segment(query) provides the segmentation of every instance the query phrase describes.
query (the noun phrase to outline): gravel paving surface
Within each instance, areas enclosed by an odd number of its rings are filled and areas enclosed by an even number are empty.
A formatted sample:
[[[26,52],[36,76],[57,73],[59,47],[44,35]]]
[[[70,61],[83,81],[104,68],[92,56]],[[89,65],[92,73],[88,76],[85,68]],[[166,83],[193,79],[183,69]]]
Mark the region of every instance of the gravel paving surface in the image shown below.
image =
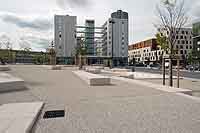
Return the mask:
[[[12,102],[44,101],[45,105],[41,114],[33,129],[32,133],[109,133],[183,133],[199,133],[200,129],[200,101],[178,95],[157,90],[148,87],[126,83],[121,81],[112,80],[113,85],[107,86],[89,86],[75,75],[72,73],[75,69],[66,68],[66,69],[59,71],[48,70],[48,69],[42,66],[26,66],[20,65],[18,66],[12,66],[12,71],[10,73],[25,80],[27,85],[27,89],[22,91],[14,92],[0,93],[0,104]],[[61,118],[47,119],[42,118],[45,111],[50,110],[57,110],[60,109],[65,109],[65,117]]]

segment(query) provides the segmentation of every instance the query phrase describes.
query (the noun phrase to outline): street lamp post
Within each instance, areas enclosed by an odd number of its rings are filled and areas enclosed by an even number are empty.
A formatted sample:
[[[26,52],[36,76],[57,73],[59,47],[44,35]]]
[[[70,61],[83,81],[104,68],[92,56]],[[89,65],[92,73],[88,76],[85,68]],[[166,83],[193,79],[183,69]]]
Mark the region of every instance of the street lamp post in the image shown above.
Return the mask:
[[[114,33],[113,30],[114,29],[113,26],[115,24],[114,20],[112,20],[108,22],[112,24],[112,43],[111,56],[111,63],[110,67],[113,68],[113,53],[114,55],[113,49],[114,45],[114,41],[113,36],[114,38],[113,33]]]

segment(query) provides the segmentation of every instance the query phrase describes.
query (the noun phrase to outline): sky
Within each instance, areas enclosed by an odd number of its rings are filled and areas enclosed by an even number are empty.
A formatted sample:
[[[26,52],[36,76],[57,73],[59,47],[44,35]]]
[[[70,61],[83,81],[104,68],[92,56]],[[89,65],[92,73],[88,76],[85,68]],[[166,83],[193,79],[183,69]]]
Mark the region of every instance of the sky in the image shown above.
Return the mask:
[[[41,51],[47,49],[53,39],[54,34],[53,19],[55,14],[70,15],[77,16],[78,25],[84,25],[85,19],[95,19],[96,26],[100,26],[109,18],[111,13],[119,9],[123,10],[129,13],[129,44],[131,44],[147,39],[154,37],[156,30],[154,26],[156,22],[156,5],[162,0],[1,0],[0,5],[0,39],[2,43],[6,40],[10,40],[13,49],[18,49],[29,46],[34,50]],[[185,0],[188,10],[189,21],[188,24],[190,24],[200,18],[200,0]],[[1,48],[1,42],[0,45]]]

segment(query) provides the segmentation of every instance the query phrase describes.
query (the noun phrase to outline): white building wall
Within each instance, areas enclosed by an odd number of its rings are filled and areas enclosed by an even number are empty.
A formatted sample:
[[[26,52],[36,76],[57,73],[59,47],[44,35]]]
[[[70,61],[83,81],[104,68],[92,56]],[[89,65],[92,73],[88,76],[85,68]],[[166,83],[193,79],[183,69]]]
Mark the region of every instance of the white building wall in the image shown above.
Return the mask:
[[[113,47],[113,57],[128,57],[128,34],[129,36],[128,27],[128,20],[124,19],[122,19],[110,18],[105,24],[107,25],[104,25],[104,29],[106,29],[106,33],[107,39],[103,42],[106,42],[107,46],[106,47],[108,48],[103,50],[107,50],[107,55],[105,56],[111,57],[112,55],[112,43],[114,44]],[[113,24],[109,22],[112,21],[113,23]],[[113,32],[113,35],[112,34]],[[113,37],[113,40],[112,38]]]
[[[57,56],[58,57],[73,57],[75,53],[75,48],[77,43],[76,42],[76,20],[77,20],[76,16],[73,16],[55,15],[54,20],[55,31],[54,35],[55,43],[55,48]]]

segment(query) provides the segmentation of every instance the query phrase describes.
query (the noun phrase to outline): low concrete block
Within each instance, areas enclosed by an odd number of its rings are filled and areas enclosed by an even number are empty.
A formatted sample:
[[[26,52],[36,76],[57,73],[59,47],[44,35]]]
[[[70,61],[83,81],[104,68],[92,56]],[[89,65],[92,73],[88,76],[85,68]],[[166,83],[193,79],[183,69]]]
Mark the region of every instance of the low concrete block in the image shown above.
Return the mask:
[[[51,66],[51,70],[62,70],[62,67],[60,66]]]
[[[133,79],[134,78],[134,74],[131,72],[120,72],[118,73],[120,77],[123,77]]]
[[[44,65],[42,66],[50,70],[62,70],[62,66],[54,65]]]
[[[122,69],[118,68],[114,68],[110,70],[113,72],[131,72],[131,70],[129,69]]]
[[[27,133],[31,132],[32,127],[34,124],[43,106],[43,102],[36,102],[32,103],[18,103],[6,104],[0,105],[0,132],[3,133]]]
[[[98,75],[90,73],[83,71],[74,71],[74,73],[87,83],[92,86],[99,86],[110,85],[111,83],[111,81],[109,77]]]
[[[5,73],[0,73],[0,92],[10,91],[17,90],[25,89],[25,84],[24,80],[23,80],[19,78],[17,78],[9,74]]]
[[[100,69],[92,68],[85,68],[86,72],[91,72],[89,73],[97,74],[101,73],[101,70]]]
[[[0,71],[10,71],[11,70],[9,66],[0,66]]]

